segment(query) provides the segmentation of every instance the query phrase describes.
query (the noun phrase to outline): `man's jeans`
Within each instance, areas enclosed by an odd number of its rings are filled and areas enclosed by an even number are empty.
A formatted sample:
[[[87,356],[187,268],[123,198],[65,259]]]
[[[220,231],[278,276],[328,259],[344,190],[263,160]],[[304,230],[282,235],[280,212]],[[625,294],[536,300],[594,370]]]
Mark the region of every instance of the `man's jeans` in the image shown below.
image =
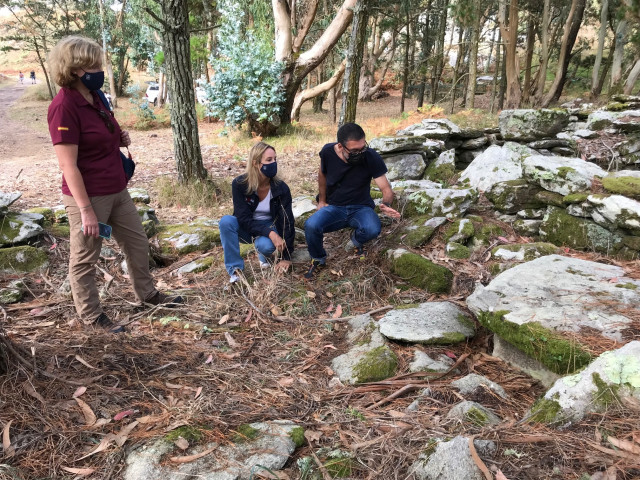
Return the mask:
[[[221,218],[219,225],[220,237],[224,252],[224,261],[227,272],[231,275],[237,270],[244,270],[244,262],[240,254],[240,240],[244,243],[252,243],[252,238],[249,233],[240,228],[237,218],[231,215],[226,215]],[[268,262],[267,257],[271,256],[275,251],[275,247],[272,241],[268,237],[260,236],[253,239],[254,246],[258,252],[260,262],[264,263]],[[272,227],[272,221],[267,220],[257,222],[260,224],[264,223],[267,226]]]
[[[344,206],[337,206],[329,205],[319,210],[306,220],[305,227],[305,237],[310,256],[321,263],[325,262],[326,252],[323,246],[323,233],[333,232],[349,227],[355,229],[351,239],[355,246],[359,247],[378,236],[381,230],[381,225],[379,217],[371,207],[362,205]]]

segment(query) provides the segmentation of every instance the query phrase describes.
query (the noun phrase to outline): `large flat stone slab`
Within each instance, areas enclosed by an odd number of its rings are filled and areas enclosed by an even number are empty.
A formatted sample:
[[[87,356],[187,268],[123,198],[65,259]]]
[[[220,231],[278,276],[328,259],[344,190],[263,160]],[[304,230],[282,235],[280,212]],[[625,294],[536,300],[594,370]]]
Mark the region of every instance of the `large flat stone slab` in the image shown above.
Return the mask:
[[[589,191],[595,177],[604,178],[608,173],[597,165],[578,158],[570,158],[555,156],[534,155],[525,159],[523,165],[525,178],[536,183],[546,190],[566,195],[571,193]]]
[[[502,182],[521,179],[523,176],[522,163],[524,159],[531,155],[536,154],[533,150],[525,146],[512,142],[508,142],[502,147],[495,145],[491,146],[481,154],[477,156],[463,172],[460,178],[460,183],[464,184],[467,183],[472,187],[481,191],[486,191],[496,184]]]
[[[474,325],[465,312],[454,304],[447,302],[425,302],[414,308],[405,308],[392,310],[379,320],[380,331],[385,337],[396,340],[413,343],[430,344],[450,344],[462,342],[475,334]]]
[[[624,269],[616,266],[555,255],[549,255],[516,266],[500,274],[487,286],[478,285],[472,295],[467,298],[467,305],[478,317],[480,323],[528,355],[538,360],[555,373],[564,374],[577,370],[591,361],[591,356],[580,345],[578,341],[581,328],[589,327],[591,334],[598,331],[605,337],[621,341],[624,328],[631,322],[631,318],[622,313],[626,307],[636,307],[640,302],[640,281],[624,277]],[[574,338],[569,338],[560,332],[572,332]]]

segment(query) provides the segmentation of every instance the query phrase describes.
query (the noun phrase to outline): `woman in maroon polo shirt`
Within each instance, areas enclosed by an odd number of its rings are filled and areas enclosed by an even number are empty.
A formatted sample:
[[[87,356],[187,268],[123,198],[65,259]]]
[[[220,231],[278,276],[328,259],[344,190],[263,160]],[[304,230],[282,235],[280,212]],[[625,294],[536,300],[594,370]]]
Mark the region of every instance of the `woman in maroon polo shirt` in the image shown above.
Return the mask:
[[[99,222],[112,226],[112,233],[125,255],[132,284],[138,300],[155,305],[162,304],[173,305],[184,302],[181,297],[169,298],[155,289],[148,262],[148,242],[137,211],[126,188],[127,181],[118,148],[130,145],[129,133],[121,129],[113,114],[105,107],[97,93],[104,83],[104,73],[101,68],[103,55],[101,47],[91,39],[79,36],[69,36],[60,40],[51,52],[48,59],[54,81],[62,87],[48,108],[48,123],[53,145],[63,176],[62,188],[63,200],[70,222],[70,254],[69,277],[77,313],[84,322],[93,324],[115,333],[124,331],[124,327],[115,325],[102,310],[95,279],[95,265],[99,258],[102,240],[99,236]]]

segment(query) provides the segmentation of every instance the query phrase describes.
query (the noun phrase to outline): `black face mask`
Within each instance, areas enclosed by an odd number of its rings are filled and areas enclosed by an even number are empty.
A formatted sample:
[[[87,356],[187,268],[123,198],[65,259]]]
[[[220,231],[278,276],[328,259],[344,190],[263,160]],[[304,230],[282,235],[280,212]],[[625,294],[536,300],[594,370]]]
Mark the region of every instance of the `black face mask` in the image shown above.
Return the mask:
[[[366,151],[362,151],[364,152],[353,153],[349,153],[347,157],[347,163],[350,165],[356,165],[361,164],[364,160],[366,155]]]

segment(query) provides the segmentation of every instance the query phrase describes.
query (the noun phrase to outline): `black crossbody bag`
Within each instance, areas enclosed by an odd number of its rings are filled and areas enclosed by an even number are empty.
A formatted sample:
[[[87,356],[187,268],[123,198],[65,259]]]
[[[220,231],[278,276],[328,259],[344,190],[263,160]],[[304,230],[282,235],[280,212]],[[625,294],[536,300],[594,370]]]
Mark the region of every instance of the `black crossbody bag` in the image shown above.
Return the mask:
[[[124,170],[127,182],[131,179],[135,171],[135,164],[127,146],[127,151],[128,155],[126,155],[121,151],[119,150],[120,155],[122,162],[123,170]],[[111,107],[105,95],[99,88],[96,92],[105,106],[108,112],[111,113]]]

